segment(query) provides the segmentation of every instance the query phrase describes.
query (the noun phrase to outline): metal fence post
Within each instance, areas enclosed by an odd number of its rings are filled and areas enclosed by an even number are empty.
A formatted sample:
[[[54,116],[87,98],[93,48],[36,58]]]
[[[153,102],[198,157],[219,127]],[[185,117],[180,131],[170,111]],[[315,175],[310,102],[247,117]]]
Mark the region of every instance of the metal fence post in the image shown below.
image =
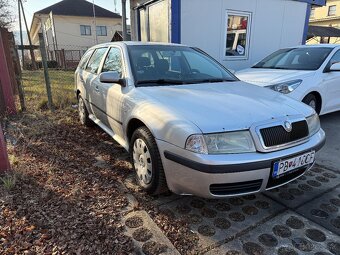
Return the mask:
[[[42,61],[44,72],[46,87],[47,94],[48,100],[48,108],[52,111],[54,110],[53,107],[52,95],[51,90],[51,86],[49,74],[48,69],[47,59],[46,54],[46,49],[44,40],[43,35],[42,33],[39,33],[39,39],[40,49],[41,53]]]

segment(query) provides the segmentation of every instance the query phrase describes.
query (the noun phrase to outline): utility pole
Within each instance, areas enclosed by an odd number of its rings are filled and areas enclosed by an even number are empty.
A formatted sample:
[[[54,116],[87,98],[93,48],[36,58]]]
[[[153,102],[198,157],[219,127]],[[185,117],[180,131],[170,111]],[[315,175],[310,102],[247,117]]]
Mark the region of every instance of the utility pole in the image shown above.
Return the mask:
[[[50,79],[48,69],[46,53],[46,50],[44,38],[42,33],[39,33],[39,41],[41,54],[43,67],[44,69],[44,74],[46,86],[46,90],[48,99],[48,107],[52,112],[54,111],[53,106],[52,96]]]
[[[28,28],[27,22],[24,10],[23,5],[21,0],[18,0],[21,6],[21,8],[23,16],[26,29],[28,37],[30,48],[30,53],[32,62],[33,70],[37,70],[37,66],[36,64],[34,51],[32,46],[32,42],[29,29]]]
[[[22,68],[23,70],[25,65],[24,56],[24,51],[23,38],[22,27],[21,12],[20,0],[18,0],[18,9],[19,19],[20,35],[21,44],[22,50],[21,48],[22,62]]]
[[[115,9],[115,13],[117,13],[117,0],[114,0]]]
[[[122,0],[122,26],[123,32],[122,30],[123,36],[123,41],[127,41],[128,37],[127,39],[127,30],[126,15],[126,0]]]
[[[96,17],[95,6],[94,0],[93,1],[93,12],[94,22],[95,32],[94,30],[95,34],[95,43],[98,44],[97,29]]]

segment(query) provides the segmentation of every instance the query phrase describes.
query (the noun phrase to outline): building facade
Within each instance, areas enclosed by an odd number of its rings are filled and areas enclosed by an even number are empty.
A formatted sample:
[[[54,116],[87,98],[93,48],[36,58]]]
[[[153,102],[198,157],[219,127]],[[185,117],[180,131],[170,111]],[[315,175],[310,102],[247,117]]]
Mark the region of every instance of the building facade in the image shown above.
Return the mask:
[[[315,6],[312,7],[310,17],[310,25],[314,26],[318,26],[333,27],[340,29],[340,0],[327,0],[326,5],[321,7]],[[311,38],[308,42],[309,44],[322,43],[340,43],[340,38],[338,37],[334,37],[324,36],[322,37],[319,36]]]
[[[154,1],[140,0],[130,0],[131,14],[132,40],[181,43],[201,48],[229,68],[236,70],[242,69],[250,66],[272,52],[281,48],[303,44],[307,36],[309,16],[312,5],[322,5],[326,2],[322,0],[216,0],[209,1],[203,0],[158,0]]]
[[[85,0],[64,0],[54,5],[48,7],[35,13],[31,25],[30,34],[33,45],[39,45],[39,33],[43,33],[46,47],[49,59],[61,62],[65,60],[77,64],[86,50],[96,44],[110,42],[116,32],[122,30],[121,20],[121,16]]]

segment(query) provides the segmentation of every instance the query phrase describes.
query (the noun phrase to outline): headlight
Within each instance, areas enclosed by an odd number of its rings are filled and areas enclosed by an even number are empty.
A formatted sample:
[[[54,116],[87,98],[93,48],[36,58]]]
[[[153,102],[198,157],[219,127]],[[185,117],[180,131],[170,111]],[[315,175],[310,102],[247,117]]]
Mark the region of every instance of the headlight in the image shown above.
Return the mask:
[[[206,145],[203,135],[193,135],[189,137],[186,142],[186,149],[193,152],[201,154],[208,154],[207,146]]]
[[[285,94],[288,94],[295,90],[302,82],[302,80],[292,80],[294,81],[290,81],[277,84],[273,85],[267,86],[266,87],[278,92]]]
[[[318,114],[315,113],[315,114],[311,116],[306,118],[309,130],[309,135],[311,136],[315,134],[319,131],[321,127],[320,126],[320,122]]]
[[[237,132],[233,132],[212,134],[202,135],[194,135],[189,137],[186,144],[186,149],[195,152],[203,154],[225,154],[244,153],[255,152],[256,150],[254,145],[253,140],[249,132],[250,131],[241,131]]]

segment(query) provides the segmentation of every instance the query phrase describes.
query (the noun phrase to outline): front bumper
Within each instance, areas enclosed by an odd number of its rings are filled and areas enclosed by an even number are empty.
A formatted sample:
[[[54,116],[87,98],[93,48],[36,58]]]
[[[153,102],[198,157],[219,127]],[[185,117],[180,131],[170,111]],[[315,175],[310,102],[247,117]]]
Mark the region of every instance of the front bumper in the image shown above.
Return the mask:
[[[286,149],[274,152],[266,153],[252,153],[220,155],[205,155],[193,153],[184,149],[160,140],[157,141],[169,189],[176,194],[187,195],[194,195],[207,198],[219,198],[240,195],[244,195],[267,190],[283,185],[299,177],[313,165],[310,165],[296,171],[284,177],[274,180],[270,177],[273,163],[282,159],[293,157],[313,150],[317,151],[321,149],[325,143],[325,133],[321,128],[318,133],[313,136],[305,143]]]

